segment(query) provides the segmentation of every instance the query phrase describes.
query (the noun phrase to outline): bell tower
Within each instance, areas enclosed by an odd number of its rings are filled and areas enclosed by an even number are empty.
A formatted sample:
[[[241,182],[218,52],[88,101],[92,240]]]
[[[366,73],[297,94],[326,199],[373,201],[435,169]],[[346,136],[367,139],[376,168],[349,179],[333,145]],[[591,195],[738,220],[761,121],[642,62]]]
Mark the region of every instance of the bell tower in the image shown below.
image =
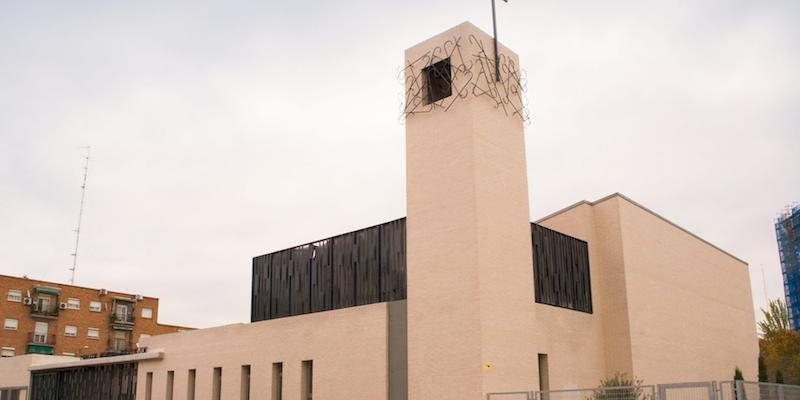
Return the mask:
[[[518,57],[502,45],[498,48],[500,72],[498,80],[492,38],[467,21],[406,50],[404,71],[407,166],[407,225],[408,387],[409,399],[482,399],[490,391],[528,390],[537,387],[537,354],[534,348],[534,304],[531,237],[524,139],[525,108],[522,104]]]

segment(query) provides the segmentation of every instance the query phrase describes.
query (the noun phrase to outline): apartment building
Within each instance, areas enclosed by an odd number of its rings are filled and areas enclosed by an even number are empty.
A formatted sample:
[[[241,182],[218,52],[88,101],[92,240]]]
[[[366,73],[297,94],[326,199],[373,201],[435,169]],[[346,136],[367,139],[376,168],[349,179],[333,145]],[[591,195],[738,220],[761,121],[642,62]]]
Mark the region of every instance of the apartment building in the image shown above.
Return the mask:
[[[63,355],[81,357],[127,354],[136,351],[139,340],[147,336],[184,331],[190,328],[162,324],[158,323],[158,299],[140,295],[62,284],[12,276],[0,275],[0,315],[4,326],[0,333],[0,343],[3,358],[24,354]]]

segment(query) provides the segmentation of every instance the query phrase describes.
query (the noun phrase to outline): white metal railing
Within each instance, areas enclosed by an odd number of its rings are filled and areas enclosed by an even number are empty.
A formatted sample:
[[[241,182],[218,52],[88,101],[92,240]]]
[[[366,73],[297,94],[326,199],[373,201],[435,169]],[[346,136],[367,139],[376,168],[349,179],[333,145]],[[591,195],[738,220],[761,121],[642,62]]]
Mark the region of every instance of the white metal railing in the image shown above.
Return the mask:
[[[740,381],[707,381],[705,382],[684,382],[654,385],[614,387],[601,387],[586,389],[575,389],[540,391],[516,391],[487,393],[486,400],[800,400],[800,386],[760,382]]]

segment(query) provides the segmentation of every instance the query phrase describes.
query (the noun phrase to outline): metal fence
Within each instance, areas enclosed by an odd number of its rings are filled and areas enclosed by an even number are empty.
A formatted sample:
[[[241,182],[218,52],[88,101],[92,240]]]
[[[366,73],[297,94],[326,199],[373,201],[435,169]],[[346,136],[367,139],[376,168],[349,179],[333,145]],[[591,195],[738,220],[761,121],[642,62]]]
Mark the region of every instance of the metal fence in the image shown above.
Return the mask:
[[[486,395],[488,400],[655,400],[655,386],[626,386],[624,387],[605,387],[585,389],[551,390],[552,391],[506,392],[490,393]]]
[[[800,386],[759,382],[737,381],[733,382],[729,381],[720,383],[720,400],[800,400]]]
[[[717,400],[718,386],[714,381],[706,381],[704,382],[689,382],[665,384],[657,385],[657,391],[658,399],[693,400]]]
[[[487,400],[800,400],[800,386],[746,381],[708,381],[706,382],[685,382],[645,386],[603,387],[588,389],[577,389],[542,391],[524,391],[487,393]]]

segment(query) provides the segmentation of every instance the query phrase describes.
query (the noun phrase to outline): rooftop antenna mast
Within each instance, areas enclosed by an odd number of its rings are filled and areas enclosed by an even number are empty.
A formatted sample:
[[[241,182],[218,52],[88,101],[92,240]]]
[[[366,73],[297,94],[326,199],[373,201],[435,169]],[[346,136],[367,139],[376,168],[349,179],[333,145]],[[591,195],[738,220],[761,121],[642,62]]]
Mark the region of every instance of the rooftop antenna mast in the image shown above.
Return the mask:
[[[84,165],[83,169],[84,169],[83,179],[81,187],[81,197],[79,214],[77,227],[74,231],[76,234],[74,251],[71,255],[73,256],[73,263],[70,269],[71,273],[70,284],[74,286],[75,272],[77,264],[79,240],[80,235],[82,218],[84,207],[84,203],[86,188],[86,183],[88,172],[90,150],[90,146],[85,146],[86,152]]]

